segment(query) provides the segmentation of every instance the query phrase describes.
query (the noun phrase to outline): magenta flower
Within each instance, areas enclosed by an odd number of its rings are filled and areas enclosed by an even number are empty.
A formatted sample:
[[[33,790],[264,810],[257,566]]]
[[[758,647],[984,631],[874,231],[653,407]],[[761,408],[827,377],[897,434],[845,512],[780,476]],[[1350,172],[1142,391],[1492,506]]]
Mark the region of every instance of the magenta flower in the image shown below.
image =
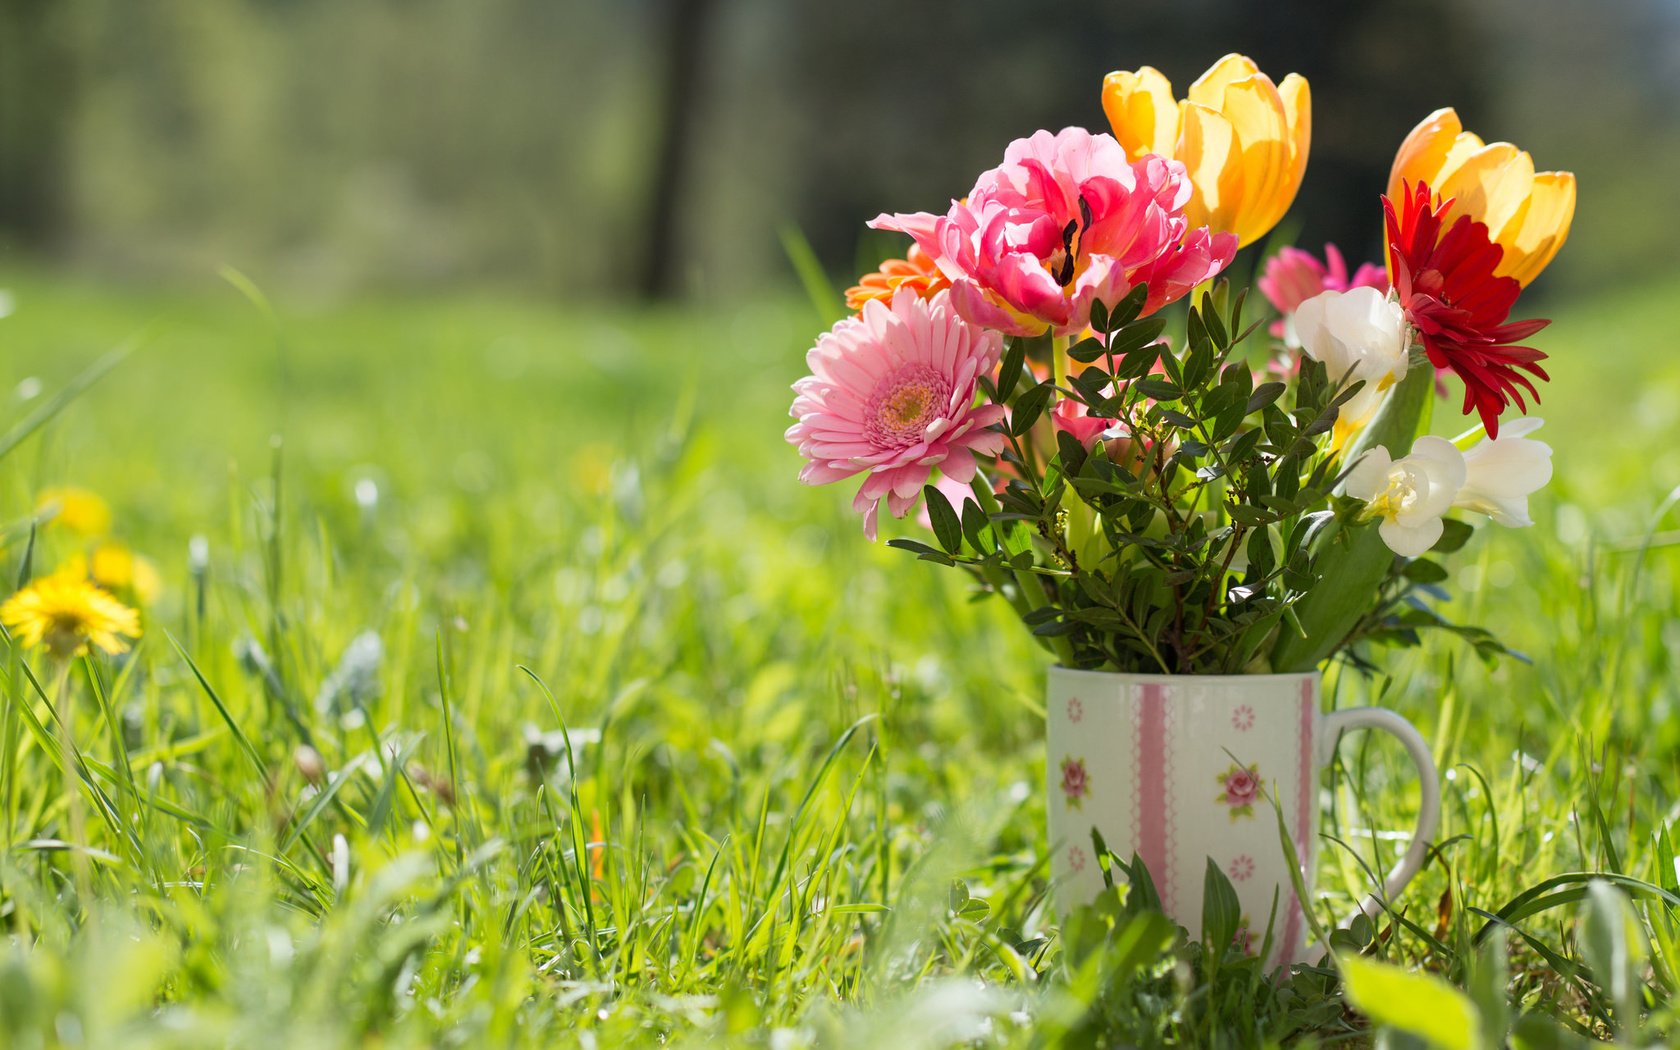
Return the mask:
[[[1113,430],[1117,436],[1125,436],[1125,431],[1119,421],[1094,416],[1083,402],[1070,397],[1063,397],[1058,400],[1051,416],[1054,429],[1070,433],[1088,452],[1097,441]]]
[[[1371,287],[1386,293],[1390,287],[1384,267],[1370,263],[1363,263],[1350,279],[1345,261],[1337,246],[1326,243],[1325,248],[1326,262],[1321,262],[1309,252],[1293,247],[1284,247],[1267,262],[1263,274],[1256,283],[1262,292],[1281,315],[1288,316],[1303,302],[1325,291],[1344,291],[1357,287]],[[1287,324],[1281,319],[1271,326],[1272,334],[1284,338]]]
[[[1087,327],[1093,302],[1113,306],[1139,283],[1149,287],[1144,314],[1186,295],[1197,284],[1222,271],[1238,246],[1236,235],[1190,228],[1183,210],[1193,190],[1182,163],[1148,154],[1133,164],[1113,137],[1068,127],[1056,135],[1044,130],[1009,144],[1002,165],[983,173],[964,201],[954,203],[944,217],[926,213],[879,215],[869,226],[909,233],[951,281],[952,302],[970,322],[1013,335],[1072,334]]]
[[[987,428],[1004,417],[1003,406],[976,404],[977,379],[995,368],[1002,351],[1002,338],[965,322],[952,308],[946,291],[924,300],[911,289],[897,291],[889,305],[878,300],[867,302],[859,316],[844,319],[819,338],[806,360],[813,373],[797,382],[791,414],[798,419],[784,434],[809,461],[799,478],[807,484],[824,484],[860,474],[866,475],[852,506],[864,515],[864,532],[875,539],[879,506],[884,500],[894,516],[903,517],[913,505],[936,467],[948,481],[966,484],[977,474],[976,454],[995,455],[1003,448],[1005,436]]]

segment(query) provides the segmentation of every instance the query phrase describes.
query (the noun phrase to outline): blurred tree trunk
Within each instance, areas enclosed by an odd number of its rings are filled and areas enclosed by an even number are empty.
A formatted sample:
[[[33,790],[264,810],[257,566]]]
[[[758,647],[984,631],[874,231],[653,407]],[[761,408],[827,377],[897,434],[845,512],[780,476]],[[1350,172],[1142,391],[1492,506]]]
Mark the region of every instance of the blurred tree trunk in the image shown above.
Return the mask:
[[[692,155],[690,147],[699,111],[707,27],[716,8],[714,0],[667,0],[663,6],[664,34],[661,67],[665,80],[655,126],[659,131],[642,241],[645,250],[638,277],[638,290],[644,297],[656,299],[670,298],[676,290],[677,264],[679,260],[679,206]]]
[[[74,94],[74,57],[63,15],[65,5],[54,0],[0,0],[0,238],[31,248],[44,248],[58,237],[66,218],[66,183],[68,175],[69,124]]]

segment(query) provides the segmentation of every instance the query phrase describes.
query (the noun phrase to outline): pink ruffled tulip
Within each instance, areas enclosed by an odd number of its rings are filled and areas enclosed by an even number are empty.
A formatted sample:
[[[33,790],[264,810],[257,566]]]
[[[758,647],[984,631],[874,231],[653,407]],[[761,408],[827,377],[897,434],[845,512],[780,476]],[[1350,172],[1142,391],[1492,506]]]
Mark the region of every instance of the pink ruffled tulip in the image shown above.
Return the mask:
[[[1238,247],[1236,235],[1190,228],[1183,212],[1192,190],[1182,164],[1149,154],[1132,163],[1112,136],[1070,127],[1056,134],[1044,130],[1010,143],[1001,166],[983,173],[965,201],[954,202],[944,217],[926,213],[880,215],[868,225],[911,235],[952,283],[952,303],[967,321],[1011,335],[1072,334],[1087,328],[1093,302],[1113,306],[1138,284],[1148,285],[1145,315],[1181,297],[1227,266]]]
[[[799,478],[807,484],[822,484],[864,474],[864,481],[852,505],[864,515],[864,531],[874,540],[882,501],[895,517],[905,516],[937,469],[947,482],[967,485],[977,473],[976,455],[996,456],[1006,441],[1001,433],[988,429],[1004,417],[1003,406],[976,403],[978,378],[994,370],[1002,353],[1002,337],[964,321],[953,308],[947,291],[923,300],[913,288],[900,288],[890,302],[868,300],[859,315],[839,321],[806,355],[812,374],[797,382],[791,414],[798,419],[784,434],[809,461]]]

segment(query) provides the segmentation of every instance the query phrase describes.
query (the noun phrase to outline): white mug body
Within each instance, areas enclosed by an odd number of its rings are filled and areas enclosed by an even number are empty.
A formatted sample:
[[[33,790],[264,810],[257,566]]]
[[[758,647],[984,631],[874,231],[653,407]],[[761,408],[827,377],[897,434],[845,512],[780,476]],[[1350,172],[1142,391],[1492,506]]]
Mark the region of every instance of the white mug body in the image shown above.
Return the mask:
[[[1048,696],[1048,803],[1052,877],[1059,912],[1093,900],[1105,885],[1092,845],[1095,828],[1110,852],[1126,860],[1136,855],[1149,871],[1167,915],[1200,937],[1203,890],[1209,859],[1228,877],[1242,908],[1237,945],[1257,953],[1271,928],[1270,963],[1305,961],[1309,954],[1308,925],[1277,827],[1280,812],[1302,866],[1298,878],[1312,900],[1319,825],[1319,773],[1342,729],[1380,727],[1401,737],[1424,779],[1424,814],[1409,853],[1384,882],[1383,897],[1394,895],[1421,865],[1438,811],[1434,768],[1420,737],[1398,715],[1377,708],[1321,715],[1319,674],[1176,676],[1079,671],[1056,667],[1050,673]],[[1371,913],[1382,906],[1375,895],[1364,906]]]

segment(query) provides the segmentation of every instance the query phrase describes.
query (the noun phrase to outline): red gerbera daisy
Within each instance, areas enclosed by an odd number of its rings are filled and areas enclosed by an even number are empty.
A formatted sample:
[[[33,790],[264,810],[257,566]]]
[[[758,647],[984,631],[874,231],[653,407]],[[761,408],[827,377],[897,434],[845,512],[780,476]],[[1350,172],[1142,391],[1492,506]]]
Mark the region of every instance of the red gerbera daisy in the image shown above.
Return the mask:
[[[1465,384],[1464,414],[1477,410],[1490,438],[1497,436],[1498,416],[1512,400],[1525,411],[1524,391],[1538,402],[1539,395],[1529,375],[1545,381],[1550,377],[1538,363],[1546,354],[1517,344],[1550,324],[1546,319],[1506,322],[1523,286],[1513,278],[1494,275],[1504,250],[1490,238],[1487,226],[1463,215],[1442,232],[1451,199],[1435,205],[1431,188],[1421,182],[1404,186],[1400,205],[1383,197],[1391,282],[1410,323],[1417,329],[1433,366],[1454,372]]]

